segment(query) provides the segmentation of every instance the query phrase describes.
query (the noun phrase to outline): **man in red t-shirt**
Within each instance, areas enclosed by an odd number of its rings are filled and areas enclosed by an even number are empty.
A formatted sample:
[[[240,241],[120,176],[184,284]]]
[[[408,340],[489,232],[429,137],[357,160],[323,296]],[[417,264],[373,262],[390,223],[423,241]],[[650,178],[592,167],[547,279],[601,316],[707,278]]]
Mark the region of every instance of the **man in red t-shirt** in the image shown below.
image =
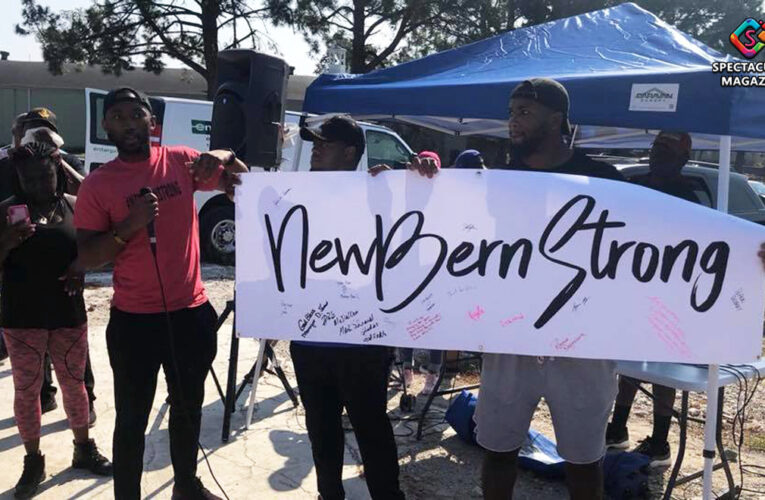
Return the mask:
[[[231,151],[219,150],[201,153],[186,147],[151,147],[149,133],[155,122],[149,101],[142,93],[130,88],[112,90],[105,98],[103,126],[118,151],[118,157],[102,166],[85,179],[80,188],[74,221],[77,231],[79,258],[88,269],[114,262],[114,294],[107,334],[107,346],[114,377],[116,417],[113,448],[115,499],[140,499],[145,430],[152,405],[160,366],[164,369],[171,401],[169,428],[171,455],[175,478],[173,499],[218,498],[205,489],[196,475],[197,451],[205,379],[216,353],[216,313],[208,301],[200,276],[198,220],[193,194],[197,190],[222,189],[231,195],[239,173],[248,169]],[[147,227],[152,222],[156,233],[156,258],[152,253]],[[140,194],[143,187],[149,187],[152,193]]]

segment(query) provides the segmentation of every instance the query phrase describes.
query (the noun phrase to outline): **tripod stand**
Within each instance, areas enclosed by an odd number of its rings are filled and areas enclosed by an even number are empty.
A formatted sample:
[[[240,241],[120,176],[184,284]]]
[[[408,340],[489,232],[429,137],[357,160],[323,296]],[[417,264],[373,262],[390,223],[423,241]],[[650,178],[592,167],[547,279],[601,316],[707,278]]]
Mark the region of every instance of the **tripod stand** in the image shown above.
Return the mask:
[[[296,395],[279,364],[273,349],[266,339],[260,339],[261,345],[258,357],[252,367],[244,377],[238,388],[236,382],[236,374],[238,366],[239,336],[237,336],[235,315],[232,330],[228,372],[225,396],[215,373],[211,370],[215,383],[224,405],[224,413],[222,429],[222,442],[228,442],[230,435],[230,426],[231,416],[235,409],[236,402],[246,387],[251,384],[253,393],[251,400],[254,399],[254,393],[260,373],[266,372],[278,377],[295,407],[299,404]],[[218,331],[231,313],[235,313],[235,300],[229,300],[219,319],[215,329]],[[250,413],[246,421],[249,425]]]

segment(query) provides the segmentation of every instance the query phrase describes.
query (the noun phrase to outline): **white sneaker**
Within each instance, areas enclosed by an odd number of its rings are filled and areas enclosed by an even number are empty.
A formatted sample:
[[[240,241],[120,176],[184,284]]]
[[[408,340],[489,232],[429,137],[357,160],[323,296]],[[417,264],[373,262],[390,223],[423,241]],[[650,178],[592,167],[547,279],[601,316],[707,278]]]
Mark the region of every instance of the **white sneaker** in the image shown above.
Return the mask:
[[[430,394],[437,389],[436,385],[438,381],[438,374],[428,373],[426,376],[425,384],[420,394],[426,395]]]

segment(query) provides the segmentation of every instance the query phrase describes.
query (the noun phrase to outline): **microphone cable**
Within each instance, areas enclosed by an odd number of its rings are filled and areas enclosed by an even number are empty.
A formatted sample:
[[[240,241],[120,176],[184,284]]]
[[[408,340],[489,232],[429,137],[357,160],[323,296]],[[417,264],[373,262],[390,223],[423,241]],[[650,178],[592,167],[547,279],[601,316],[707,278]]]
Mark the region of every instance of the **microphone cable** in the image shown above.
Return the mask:
[[[174,336],[171,318],[167,303],[156,252],[156,238],[154,230],[154,223],[152,220],[147,227],[147,231],[149,231],[151,252],[158,281],[163,307],[168,336],[170,359],[174,376],[176,380],[176,394],[171,399],[171,404],[176,395],[183,408],[189,427],[193,430],[194,426],[181,387],[180,371],[178,367],[174,343]],[[218,480],[214,473],[205,450],[198,437],[197,443],[198,447],[202,452],[204,459],[213,480],[224,496],[226,500],[230,500],[226,492]],[[141,194],[149,194],[153,192],[148,188],[141,188]]]

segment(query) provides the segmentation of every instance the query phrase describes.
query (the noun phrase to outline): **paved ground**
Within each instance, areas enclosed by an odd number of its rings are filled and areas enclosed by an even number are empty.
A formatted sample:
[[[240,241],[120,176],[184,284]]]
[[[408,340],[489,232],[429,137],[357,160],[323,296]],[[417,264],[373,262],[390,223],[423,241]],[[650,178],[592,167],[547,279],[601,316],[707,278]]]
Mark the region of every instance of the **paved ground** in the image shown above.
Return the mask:
[[[229,443],[223,447],[221,441],[222,405],[212,380],[208,381],[204,411],[202,439],[213,471],[230,498],[316,498],[315,480],[307,437],[302,422],[276,378],[268,375],[261,383],[259,391],[259,409],[255,416],[256,421],[250,430],[243,430],[244,412],[236,412],[233,421],[234,432]],[[108,498],[112,497],[110,480],[96,480],[69,468],[72,453],[71,436],[59,398],[59,409],[43,416],[43,434],[41,447],[45,455],[48,477],[38,498]],[[172,472],[168,447],[166,391],[163,380],[159,385],[150,421],[144,462],[143,495],[147,498],[169,498],[172,488]],[[11,413],[13,392],[9,363],[0,366],[0,408],[6,409],[0,422],[0,452],[4,467],[0,468],[0,496],[8,498],[19,475],[24,453]],[[105,454],[111,457],[111,437],[114,415],[111,386],[112,379],[105,348],[104,327],[93,327],[90,333],[92,362],[96,368],[98,422],[92,433]],[[345,482],[350,498],[365,498],[366,485],[358,477],[358,470],[353,457],[349,452],[345,474],[348,478]],[[247,340],[241,343],[240,379],[254,360],[255,353],[254,342]],[[222,335],[215,369],[224,381],[228,355],[227,335]],[[199,471],[206,485],[219,494],[207,467],[202,460]],[[239,404],[246,402],[243,395]],[[252,495],[257,491],[265,495]]]

